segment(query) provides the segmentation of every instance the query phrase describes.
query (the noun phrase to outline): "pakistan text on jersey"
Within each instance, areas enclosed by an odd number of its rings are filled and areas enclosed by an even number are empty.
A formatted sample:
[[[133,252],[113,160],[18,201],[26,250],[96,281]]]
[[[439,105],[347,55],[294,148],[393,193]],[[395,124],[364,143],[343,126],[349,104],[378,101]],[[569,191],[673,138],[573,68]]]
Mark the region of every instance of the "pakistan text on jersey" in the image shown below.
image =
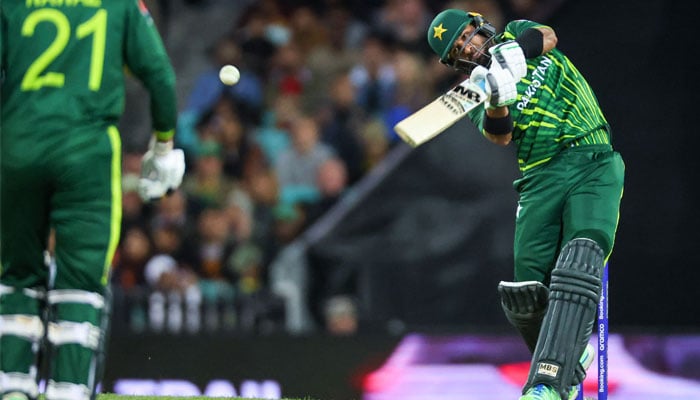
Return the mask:
[[[55,7],[75,7],[79,6],[96,8],[102,6],[102,0],[26,0],[26,8],[36,8],[48,6]]]
[[[530,84],[527,88],[521,99],[521,101],[516,104],[516,108],[521,111],[525,109],[529,103],[536,93],[538,88],[541,86],[544,81],[547,70],[553,62],[551,59],[546,56],[543,56],[539,64],[535,69],[532,74],[532,80]]]

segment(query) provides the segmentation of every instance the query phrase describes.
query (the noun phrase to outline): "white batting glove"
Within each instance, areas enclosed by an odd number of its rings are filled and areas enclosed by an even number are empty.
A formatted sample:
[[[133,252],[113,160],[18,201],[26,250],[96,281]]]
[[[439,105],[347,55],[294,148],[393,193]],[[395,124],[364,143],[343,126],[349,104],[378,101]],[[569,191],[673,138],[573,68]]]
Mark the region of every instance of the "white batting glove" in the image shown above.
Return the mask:
[[[487,87],[486,82],[486,76],[489,72],[489,70],[483,66],[479,65],[474,68],[470,74],[469,79],[470,81],[479,85],[483,87]]]
[[[512,75],[508,70],[500,68],[500,66],[491,67],[491,69],[487,69],[482,66],[476,66],[469,77],[472,82],[478,83],[485,81],[485,87],[489,100],[486,107],[492,108],[508,106],[516,102],[517,96],[516,82]]]
[[[509,70],[514,78],[518,80],[527,75],[527,65],[523,50],[517,42],[513,41],[508,41],[489,48],[489,51],[492,56],[492,66],[497,63],[503,69]]]
[[[185,170],[185,163],[184,152],[180,149],[173,149],[173,141],[163,142],[152,140],[149,146],[149,150],[143,155],[141,166],[141,177],[139,181],[138,193],[144,201],[148,201],[158,199],[179,187],[182,182]]]

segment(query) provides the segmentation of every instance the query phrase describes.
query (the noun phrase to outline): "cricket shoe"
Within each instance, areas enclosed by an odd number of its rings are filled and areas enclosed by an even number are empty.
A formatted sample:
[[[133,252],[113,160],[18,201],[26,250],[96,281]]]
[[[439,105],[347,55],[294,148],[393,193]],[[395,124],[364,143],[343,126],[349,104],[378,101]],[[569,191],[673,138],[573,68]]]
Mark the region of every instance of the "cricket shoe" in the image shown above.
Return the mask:
[[[2,400],[28,400],[29,398],[27,395],[21,392],[15,392],[9,392],[5,394],[2,396]]]
[[[549,385],[541,384],[537,384],[528,390],[519,400],[562,400],[557,391]],[[588,344],[584,350],[579,362],[585,371],[589,368],[595,358],[595,349],[592,345]],[[575,400],[578,395],[580,385],[573,385],[569,392],[568,400]]]
[[[587,344],[581,357],[579,361],[582,367],[584,372],[586,372],[595,359],[595,348],[590,344]],[[568,400],[575,400],[578,396],[581,385],[574,385],[570,390]]]
[[[519,400],[562,400],[558,393],[555,389],[548,385],[542,384],[537,384],[529,389],[524,395],[519,398]]]

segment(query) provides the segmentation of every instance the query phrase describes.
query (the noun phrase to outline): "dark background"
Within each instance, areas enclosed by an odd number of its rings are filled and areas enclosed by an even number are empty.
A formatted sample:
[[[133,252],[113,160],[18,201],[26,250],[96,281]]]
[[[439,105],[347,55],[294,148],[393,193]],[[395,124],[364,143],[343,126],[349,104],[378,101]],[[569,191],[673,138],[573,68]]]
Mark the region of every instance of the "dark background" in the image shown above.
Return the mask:
[[[610,296],[611,330],[692,331],[700,328],[695,288],[700,277],[695,249],[698,243],[697,178],[698,160],[691,145],[697,134],[694,101],[698,87],[693,73],[698,70],[694,20],[698,4],[663,1],[596,1],[564,1],[548,22],[557,31],[559,46],[589,80],[611,125],[614,145],[626,161],[626,180],[617,240],[610,262]],[[468,328],[505,327],[496,294],[497,281],[512,279],[512,235],[516,198],[510,182],[517,176],[513,149],[493,146],[475,132],[464,120],[433,141],[411,153],[329,234],[311,244],[309,256],[322,293],[357,292],[366,326],[423,328],[450,327]]]
[[[626,161],[626,180],[616,247],[611,258],[611,318],[614,325],[638,325],[666,328],[672,326],[700,327],[695,287],[700,277],[696,252],[698,241],[697,229],[700,221],[697,203],[698,158],[692,148],[698,132],[693,99],[698,87],[693,75],[700,67],[698,59],[689,48],[692,44],[693,19],[698,10],[698,4],[689,2],[649,1],[634,2],[626,1],[569,1],[552,23],[560,36],[560,46],[587,77],[597,92],[599,101],[612,126],[615,145]]]

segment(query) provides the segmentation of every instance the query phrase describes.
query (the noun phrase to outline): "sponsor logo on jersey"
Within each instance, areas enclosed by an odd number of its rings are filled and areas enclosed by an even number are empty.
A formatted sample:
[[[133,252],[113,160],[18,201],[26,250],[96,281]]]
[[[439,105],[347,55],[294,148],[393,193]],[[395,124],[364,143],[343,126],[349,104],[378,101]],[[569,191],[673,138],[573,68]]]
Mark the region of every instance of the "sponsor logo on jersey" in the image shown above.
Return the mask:
[[[516,104],[516,108],[521,111],[525,109],[533,98],[537,94],[538,90],[544,83],[544,82],[548,68],[554,63],[548,56],[543,56],[539,64],[532,73],[532,77],[531,82],[523,94],[520,101]]]

